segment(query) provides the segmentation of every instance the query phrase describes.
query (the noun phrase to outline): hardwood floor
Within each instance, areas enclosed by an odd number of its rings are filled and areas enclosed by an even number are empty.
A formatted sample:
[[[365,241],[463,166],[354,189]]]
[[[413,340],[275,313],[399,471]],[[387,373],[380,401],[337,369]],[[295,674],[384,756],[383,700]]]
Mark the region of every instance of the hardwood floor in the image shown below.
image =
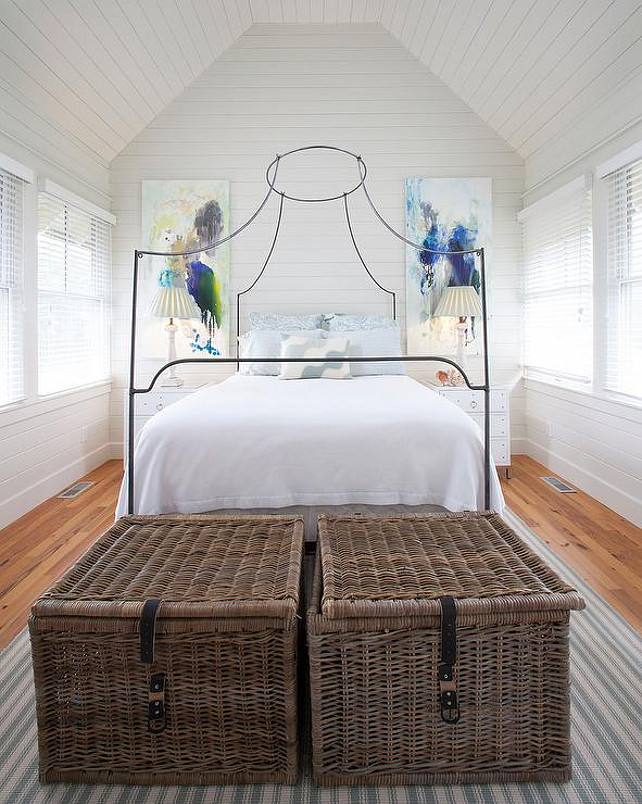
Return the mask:
[[[511,480],[502,480],[507,503],[532,529],[638,630],[642,632],[642,531],[584,493],[560,494],[542,482],[538,476],[549,473],[542,466],[526,456],[515,456]],[[93,481],[95,485],[75,500],[50,499],[0,532],[0,647],[4,647],[25,625],[31,604],[112,522],[122,471],[122,461],[110,461],[82,479]]]
[[[514,512],[637,630],[642,632],[642,530],[581,491],[573,494],[561,494],[540,480],[540,475],[551,475],[550,471],[527,456],[515,456],[513,478],[502,484],[507,504]]]
[[[109,461],[83,478],[96,484],[74,500],[49,499],[0,532],[0,647],[4,647],[26,624],[30,608],[35,599],[78,558],[113,521],[116,501],[123,468],[122,461]]]

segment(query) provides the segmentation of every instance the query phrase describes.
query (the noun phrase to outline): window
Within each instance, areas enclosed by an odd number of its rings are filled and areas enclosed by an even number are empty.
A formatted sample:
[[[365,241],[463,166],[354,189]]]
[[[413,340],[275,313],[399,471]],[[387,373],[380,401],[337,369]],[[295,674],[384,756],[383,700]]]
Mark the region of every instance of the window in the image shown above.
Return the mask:
[[[525,367],[527,376],[543,378],[567,384],[589,384],[592,379],[592,289],[592,268],[591,192],[583,178],[523,210],[518,217],[524,223],[524,263]]]
[[[39,393],[43,395],[70,389],[109,378],[109,276],[111,256],[110,226],[100,219],[53,195],[40,193],[38,199],[38,289]]]
[[[23,359],[23,283],[22,260],[23,181],[11,173],[0,169],[0,406],[22,399],[24,395]]]
[[[606,309],[607,317],[605,385],[609,391],[642,399],[642,159],[606,175],[604,180],[607,187],[607,276]]]

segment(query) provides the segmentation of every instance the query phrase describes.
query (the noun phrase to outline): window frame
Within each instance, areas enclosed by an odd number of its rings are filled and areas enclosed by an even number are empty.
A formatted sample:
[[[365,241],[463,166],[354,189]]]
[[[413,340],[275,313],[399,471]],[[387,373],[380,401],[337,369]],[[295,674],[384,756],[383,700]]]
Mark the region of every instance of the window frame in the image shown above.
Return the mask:
[[[42,413],[57,410],[64,406],[109,393],[112,386],[111,363],[109,376],[105,379],[45,395],[38,395],[38,326],[37,303],[24,304],[23,330],[23,371],[24,385],[22,398],[0,406],[0,425],[5,426],[27,420]],[[43,191],[59,196],[88,214],[92,214],[114,227],[116,223],[116,217],[105,209],[55,183],[33,169],[0,152],[0,167],[22,179],[24,183],[23,204],[23,283],[24,299],[37,299],[38,285],[37,252],[38,218],[38,192]],[[106,334],[108,347],[111,345],[111,304],[107,305],[109,330]],[[108,281],[111,289],[113,277],[113,250],[108,270]]]
[[[592,357],[589,367],[589,376],[585,378],[534,365],[528,366],[526,358],[528,339],[526,330],[527,318],[527,298],[554,298],[573,288],[578,289],[585,287],[584,283],[579,282],[571,286],[550,290],[541,290],[535,293],[528,294],[526,288],[527,256],[523,247],[522,254],[522,372],[526,380],[583,393],[592,393],[595,381],[595,349],[594,345],[595,321],[595,199],[593,183],[591,174],[584,174],[525,207],[517,216],[522,228],[522,246],[524,247],[525,231],[529,218],[538,216],[538,210],[545,210],[549,215],[551,206],[561,211],[569,201],[575,200],[582,205],[589,203],[589,214],[591,246],[588,255],[592,270],[588,271],[591,306],[591,330],[587,340],[592,352]],[[566,247],[562,244],[568,236],[568,231],[563,231],[555,243],[558,250]],[[583,235],[579,233],[577,237],[581,248]],[[537,225],[541,225],[541,216]]]
[[[628,395],[608,388],[606,377],[608,350],[607,338],[609,281],[608,274],[608,208],[609,196],[606,176],[642,158],[642,140],[597,166],[588,173],[592,181],[593,283],[593,380],[590,386],[561,380],[543,375],[524,374],[525,384],[545,385],[581,397],[598,399],[605,403],[633,411],[642,411],[642,397]],[[545,203],[552,193],[541,196],[541,201]],[[518,217],[522,221],[521,212]]]
[[[111,230],[111,221],[104,218],[107,213],[96,214],[97,208],[90,204],[82,205],[78,203],[78,197],[69,193],[60,193],[58,185],[48,182],[41,183],[37,198],[38,209],[36,234],[37,240],[37,301],[36,305],[38,361],[36,373],[37,395],[38,399],[44,399],[78,391],[98,385],[111,382],[111,346],[110,342],[112,261]],[[105,375],[89,381],[50,390],[42,390],[42,383],[40,348],[40,306],[43,296],[69,300],[97,302],[101,308],[101,341],[102,355],[105,365]],[[108,248],[105,260],[106,266],[105,294],[90,293],[84,294],[75,292],[67,287],[67,270],[71,239],[69,218],[72,212],[86,217],[90,228],[103,226],[108,242]],[[65,289],[61,290],[40,286],[40,202],[44,197],[44,203],[61,204],[64,221],[62,229],[66,235],[63,240]],[[98,266],[97,249],[91,249],[91,283],[95,285]],[[96,243],[101,238],[96,237]]]

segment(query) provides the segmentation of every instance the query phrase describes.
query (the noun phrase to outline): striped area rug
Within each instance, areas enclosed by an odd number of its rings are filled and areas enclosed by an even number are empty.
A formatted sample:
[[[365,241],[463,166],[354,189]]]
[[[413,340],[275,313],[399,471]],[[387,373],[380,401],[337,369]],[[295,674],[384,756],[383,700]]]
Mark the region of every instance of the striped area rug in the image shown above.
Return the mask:
[[[315,789],[306,773],[296,786],[257,785],[249,786],[158,788],[88,785],[40,785],[37,779],[37,745],[33,687],[28,636],[24,630],[0,656],[0,802],[10,804],[41,804],[45,803],[158,804],[209,802],[213,804],[274,804],[281,801],[296,804],[462,804],[466,803],[531,804],[631,804],[642,801],[642,671],[641,666],[642,644],[639,636],[561,560],[514,515],[507,511],[506,521],[586,598],[587,610],[572,613],[571,643],[572,665],[572,726],[574,779],[566,784],[539,783],[429,787]]]

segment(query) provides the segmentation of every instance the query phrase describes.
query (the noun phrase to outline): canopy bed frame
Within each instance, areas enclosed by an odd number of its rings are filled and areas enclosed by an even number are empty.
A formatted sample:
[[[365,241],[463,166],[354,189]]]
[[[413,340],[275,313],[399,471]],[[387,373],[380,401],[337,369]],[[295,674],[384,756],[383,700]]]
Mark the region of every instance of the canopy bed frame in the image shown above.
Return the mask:
[[[359,356],[350,357],[350,362],[369,363],[395,362],[408,363],[446,363],[460,373],[467,388],[484,392],[484,503],[487,510],[491,507],[490,388],[490,371],[488,345],[486,272],[484,248],[458,251],[433,250],[408,239],[394,229],[382,216],[372,200],[366,184],[367,167],[361,156],[343,148],[327,145],[310,145],[277,155],[267,168],[265,175],[268,190],[258,208],[243,224],[226,236],[209,243],[204,243],[195,248],[179,251],[157,251],[136,249],[134,253],[128,400],[127,489],[127,514],[134,514],[135,442],[134,423],[135,401],[136,395],[150,393],[165,370],[177,365],[207,363],[235,365],[238,370],[243,363],[304,363],[308,358],[292,357],[262,358],[253,357],[213,357],[181,358],[169,361],[158,369],[147,386],[137,387],[135,376],[138,286],[140,261],[146,257],[178,257],[199,254],[231,240],[250,226],[263,210],[273,194],[279,197],[278,215],[271,244],[261,268],[251,283],[236,294],[237,337],[240,333],[241,300],[253,290],[264,275],[276,246],[286,201],[301,203],[319,203],[342,202],[347,227],[355,252],[369,279],[390,299],[392,318],[397,320],[397,302],[396,293],[382,285],[371,272],[363,256],[354,233],[350,212],[349,198],[358,191],[362,192],[379,222],[396,238],[419,251],[437,254],[442,256],[471,254],[479,263],[480,289],[482,312],[483,364],[483,383],[473,385],[462,366],[448,357],[432,355]],[[313,150],[340,152],[354,159],[358,168],[359,180],[353,187],[337,195],[325,197],[300,197],[289,194],[278,188],[277,177],[280,164],[287,156]]]

